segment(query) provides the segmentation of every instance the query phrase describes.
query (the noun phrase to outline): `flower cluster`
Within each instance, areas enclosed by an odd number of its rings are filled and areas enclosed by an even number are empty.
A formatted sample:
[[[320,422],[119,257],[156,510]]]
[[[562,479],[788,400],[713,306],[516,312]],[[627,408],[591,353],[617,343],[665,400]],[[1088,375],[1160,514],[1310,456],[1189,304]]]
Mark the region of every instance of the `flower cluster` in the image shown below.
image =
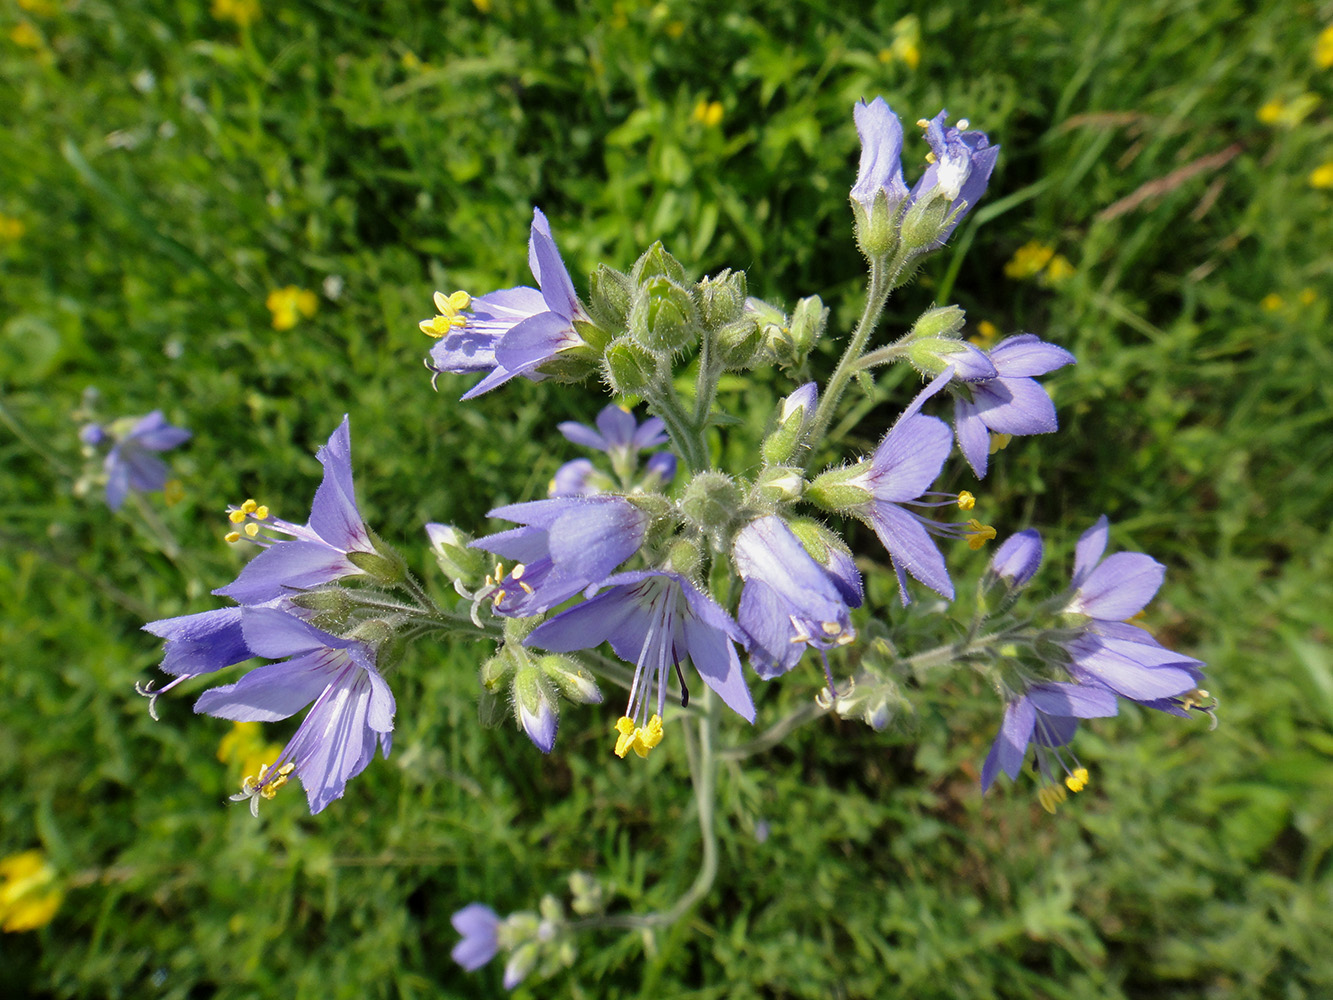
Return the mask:
[[[151,622],[143,628],[166,641],[161,669],[176,679],[160,690],[142,689],[154,699],[184,681],[259,657],[275,661],[251,670],[238,681],[205,691],[196,702],[194,711],[240,722],[283,721],[309,705],[310,711],[280,754],[246,779],[236,800],[248,800],[256,813],[260,798],[271,799],[293,774],[302,782],[313,814],[344,794],[346,783],[367,766],[378,744],[387,758],[391,744],[395,704],[378,660],[393,633],[392,622],[352,614],[340,590],[323,589],[344,579],[361,577],[385,585],[403,580],[401,560],[369,531],[359,514],[352,481],[349,422],[346,418],[317,454],[325,472],[306,525],[279,520],[253,500],[228,508],[229,542],[250,541],[264,550],[243,568],[236,580],[213,593],[233,599],[235,606]]]

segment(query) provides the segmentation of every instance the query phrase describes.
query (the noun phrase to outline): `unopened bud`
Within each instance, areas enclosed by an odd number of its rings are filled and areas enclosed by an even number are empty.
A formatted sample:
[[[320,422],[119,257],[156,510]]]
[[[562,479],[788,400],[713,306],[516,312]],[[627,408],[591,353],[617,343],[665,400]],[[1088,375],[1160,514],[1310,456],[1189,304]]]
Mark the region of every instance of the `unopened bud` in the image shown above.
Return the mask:
[[[458,580],[471,589],[479,583],[485,572],[486,554],[468,547],[473,540],[471,536],[451,525],[428,523],[424,526],[431,544],[431,549],[442,571],[452,579]]]
[[[621,337],[611,343],[602,360],[603,374],[615,394],[622,396],[638,395],[658,381],[658,363],[655,357],[628,337]]]
[[[657,276],[648,279],[642,283],[632,305],[628,322],[629,333],[636,343],[657,355],[671,354],[687,349],[697,341],[700,331],[698,312],[692,296],[683,286],[665,277]]]
[[[633,283],[639,285],[654,277],[664,277],[678,284],[683,284],[685,280],[685,269],[676,258],[666,251],[659,240],[653,244],[634,264],[630,277]]]
[[[547,655],[538,660],[538,666],[568,700],[578,704],[599,704],[604,699],[592,674],[585,668],[564,657],[556,655]]]
[[[805,488],[804,499],[827,511],[842,513],[852,512],[869,504],[873,498],[871,492],[856,481],[868,471],[869,463],[858,463],[857,465],[831,470],[820,475]]]
[[[722,368],[729,371],[741,371],[760,366],[765,356],[765,342],[761,328],[754,317],[746,315],[715,330],[713,334],[718,359]]]
[[[746,274],[742,271],[733,272],[727,269],[714,276],[706,277],[698,283],[696,293],[698,297],[702,322],[709,329],[718,329],[740,318],[747,298]]]
[[[604,329],[612,331],[624,331],[634,295],[634,284],[630,277],[601,263],[591,276],[589,310],[595,322]]]
[[[955,305],[929,309],[918,318],[909,332],[909,339],[940,337],[955,337],[964,325],[965,311]]]
[[[539,750],[549,754],[553,748],[558,726],[558,708],[554,691],[541,670],[534,667],[522,667],[516,672],[512,689],[515,717],[519,726]]]
[[[799,468],[784,466],[773,466],[763,470],[756,479],[755,490],[762,499],[774,504],[791,503],[801,498],[804,489],[805,481]]]
[[[729,476],[719,471],[708,471],[696,475],[686,488],[681,504],[681,511],[685,518],[710,537],[717,538],[723,534],[739,513],[741,506],[739,492]]]
[[[761,446],[761,454],[766,464],[777,465],[791,460],[814,415],[817,398],[817,383],[811,382],[800,387],[783,401],[778,416],[778,425]]]

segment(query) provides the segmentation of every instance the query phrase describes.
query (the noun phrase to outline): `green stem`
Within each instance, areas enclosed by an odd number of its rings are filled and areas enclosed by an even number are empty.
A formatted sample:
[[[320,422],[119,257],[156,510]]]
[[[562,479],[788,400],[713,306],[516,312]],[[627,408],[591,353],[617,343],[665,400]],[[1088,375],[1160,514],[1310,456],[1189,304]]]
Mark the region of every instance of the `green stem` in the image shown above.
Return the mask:
[[[665,392],[645,393],[651,411],[663,420],[673,443],[692,472],[705,471],[710,465],[707,445],[700,427],[694,424],[687,416],[674,389],[668,385]]]
[[[813,460],[848,382],[855,372],[867,342],[883,310],[900,266],[890,271],[887,262],[873,260],[866,303],[858,325],[824,391],[814,418],[802,444],[808,449],[808,460]]]
[[[713,343],[714,335],[711,330],[703,333],[699,357],[699,369],[696,384],[696,395],[693,422],[694,426],[701,429],[705,426],[710,413],[717,386],[719,373],[714,370],[715,366],[714,358],[717,352]]]

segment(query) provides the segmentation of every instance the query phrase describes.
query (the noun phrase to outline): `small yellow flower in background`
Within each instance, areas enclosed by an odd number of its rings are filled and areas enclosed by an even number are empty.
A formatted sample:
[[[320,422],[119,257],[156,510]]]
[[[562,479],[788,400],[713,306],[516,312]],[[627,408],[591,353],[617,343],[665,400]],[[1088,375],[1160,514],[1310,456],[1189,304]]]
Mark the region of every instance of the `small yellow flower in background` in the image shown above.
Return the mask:
[[[1333,189],[1333,161],[1328,161],[1313,170],[1308,177],[1310,185],[1318,189]]]
[[[17,242],[26,232],[26,226],[21,219],[0,213],[0,243],[8,243]]]
[[[1311,306],[1318,300],[1318,296],[1316,292],[1313,288],[1307,287],[1301,290],[1298,297],[1299,302],[1305,306]]]
[[[724,109],[721,103],[717,101],[710,102],[701,97],[694,108],[691,116],[694,121],[699,122],[711,128],[720,124],[724,115]]]
[[[914,15],[909,15],[896,22],[893,28],[893,36],[889,46],[879,51],[878,58],[882,63],[900,62],[910,70],[918,69],[920,61],[920,48],[921,36],[919,18]]]
[[[33,50],[39,50],[43,48],[43,40],[41,35],[31,23],[25,20],[14,26],[10,33],[11,40],[20,47]]]
[[[275,330],[281,331],[290,329],[297,325],[301,316],[312,318],[318,309],[318,300],[314,292],[291,285],[270,292],[266,300],[266,305],[273,315],[272,325]]]
[[[977,325],[976,332],[968,341],[983,349],[987,349],[993,345],[999,337],[1000,331],[996,325],[988,320],[982,320]]]
[[[1306,92],[1287,102],[1277,97],[1267,102],[1258,109],[1256,116],[1261,123],[1269,125],[1279,125],[1285,127],[1294,127],[1306,118],[1319,105],[1319,98],[1315,93]]]
[[[230,21],[244,28],[256,21],[260,15],[260,8],[258,0],[213,0],[211,11],[213,17],[219,20]]]
[[[283,751],[282,745],[264,742],[261,726],[258,722],[235,722],[232,729],[220,741],[216,759],[223,763],[234,765],[234,770],[241,776],[257,773],[261,766],[273,763]]]
[[[1050,262],[1055,253],[1054,247],[1034,240],[1018,248],[1011,259],[1004,265],[1004,273],[1007,277],[1017,280],[1022,280],[1034,277]]]
[[[53,17],[57,12],[56,4],[48,0],[18,0],[18,5],[21,9],[40,17]]]
[[[481,14],[489,14],[492,9],[492,0],[472,0],[474,6]]]
[[[0,860],[0,924],[5,932],[18,932],[40,928],[50,922],[62,901],[64,893],[58,882],[56,873],[41,851],[33,849],[8,856]]]
[[[1051,260],[1046,269],[1044,279],[1052,285],[1059,285],[1075,273],[1074,267],[1064,255],[1056,254]]]
[[[675,20],[667,23],[664,30],[667,36],[674,40],[683,37],[686,27],[685,23],[679,20]]]
[[[1317,37],[1314,54],[1316,62],[1323,69],[1333,68],[1333,23],[1323,29]]]
[[[1260,300],[1260,307],[1266,311],[1274,312],[1284,307],[1284,301],[1282,297],[1276,293],[1270,293]]]

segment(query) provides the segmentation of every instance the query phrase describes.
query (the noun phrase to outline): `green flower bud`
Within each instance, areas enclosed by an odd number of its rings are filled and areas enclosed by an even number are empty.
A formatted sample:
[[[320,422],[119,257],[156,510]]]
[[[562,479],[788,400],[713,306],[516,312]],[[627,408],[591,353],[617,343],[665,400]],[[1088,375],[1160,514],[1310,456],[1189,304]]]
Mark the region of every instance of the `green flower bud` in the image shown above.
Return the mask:
[[[703,278],[697,285],[697,292],[703,324],[710,329],[717,329],[740,318],[747,298],[746,274],[742,271],[733,272],[727,269],[715,276]]]
[[[479,678],[483,690],[493,693],[499,693],[505,685],[507,680],[514,671],[517,665],[509,648],[505,646],[500,648],[495,655],[486,661],[481,668]]]
[[[804,385],[783,400],[778,417],[778,426],[761,445],[761,454],[766,464],[777,465],[791,461],[814,415],[817,398],[817,385],[811,382]]]
[[[937,187],[914,203],[904,216],[901,231],[902,250],[915,255],[929,248],[941,235],[949,216],[952,201]]]
[[[542,657],[537,661],[540,668],[556,686],[566,699],[577,704],[600,704],[603,697],[592,674],[582,666],[564,657],[552,654]]]
[[[476,588],[485,574],[487,554],[477,549],[468,548],[473,537],[451,525],[428,523],[426,529],[431,545],[431,550],[443,572],[452,579],[459,580],[468,588]]]
[[[605,330],[618,331],[625,329],[634,293],[634,283],[629,276],[601,263],[590,279],[590,293],[589,310],[594,321]]]
[[[698,545],[689,539],[681,538],[673,542],[669,548],[666,562],[672,571],[687,577],[693,577],[700,569],[702,562],[702,555]]]
[[[654,277],[665,277],[678,284],[685,283],[685,268],[667,251],[659,240],[653,244],[634,264],[630,277],[634,284],[642,285],[646,281]]]
[[[741,511],[741,499],[737,487],[727,475],[719,471],[706,471],[696,475],[687,486],[681,504],[681,511],[685,518],[714,540],[724,537],[728,529]]]
[[[697,309],[692,296],[683,286],[664,277],[656,276],[648,279],[641,285],[631,308],[628,324],[629,335],[641,346],[658,355],[667,355],[688,349],[696,342],[701,331]]]
[[[359,624],[347,637],[358,640],[377,650],[394,638],[397,630],[388,622],[382,619],[370,619]]]
[[[863,203],[854,198],[850,200],[854,216],[854,231],[858,246],[870,260],[886,260],[897,250],[899,241],[898,222],[902,212],[901,201],[890,208],[887,191],[877,190],[868,213]]]
[[[344,589],[337,587],[330,587],[326,589],[294,593],[289,599],[293,605],[320,614],[327,614],[337,616],[345,616],[355,604],[352,598]]]
[[[374,553],[354,550],[347,553],[348,561],[373,579],[377,583],[393,585],[401,582],[406,578],[407,572],[406,563],[396,551],[381,540],[374,532],[367,529],[371,543],[375,550]]]
[[[789,325],[790,332],[797,363],[803,361],[825,330],[829,313],[819,296],[815,295],[801,299],[794,310]]]
[[[804,499],[827,511],[841,513],[850,513],[866,506],[872,499],[872,493],[862,485],[852,481],[867,473],[870,463],[858,463],[857,465],[831,470],[820,475],[805,488]]]
[[[965,319],[965,311],[956,305],[928,309],[917,319],[908,335],[908,339],[943,338],[955,339],[958,332],[962,329]]]
[[[639,395],[659,380],[657,359],[628,337],[620,337],[610,344],[602,360],[603,374],[614,393],[621,396]]]
[[[723,369],[730,371],[741,371],[761,366],[766,352],[763,333],[753,316],[744,316],[716,329],[713,334],[718,359]]]
[[[512,689],[515,721],[542,753],[550,753],[553,747],[558,727],[558,704],[555,692],[542,670],[532,666],[522,666],[515,674]]]
[[[774,504],[792,503],[800,499],[805,487],[805,481],[800,468],[784,466],[775,466],[765,469],[759,474],[754,489],[761,499]]]
[[[571,908],[578,916],[588,916],[602,912],[606,904],[605,893],[600,883],[592,876],[585,872],[575,871],[570,874],[568,881],[571,899]]]

